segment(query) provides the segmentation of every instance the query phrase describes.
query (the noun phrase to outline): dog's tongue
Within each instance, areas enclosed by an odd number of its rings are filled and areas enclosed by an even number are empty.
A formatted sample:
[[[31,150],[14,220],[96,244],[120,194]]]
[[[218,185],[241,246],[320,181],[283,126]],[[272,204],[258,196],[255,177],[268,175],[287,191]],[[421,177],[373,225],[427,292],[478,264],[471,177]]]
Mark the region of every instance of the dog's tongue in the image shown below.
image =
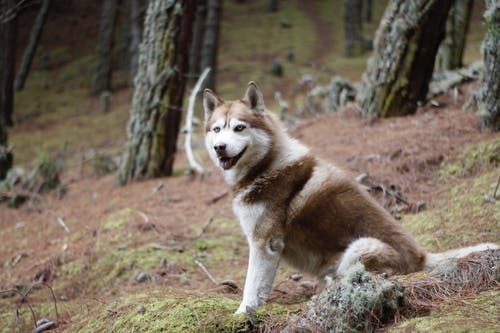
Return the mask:
[[[226,170],[232,167],[233,159],[234,158],[224,158],[219,160],[220,164],[221,167],[225,170]]]

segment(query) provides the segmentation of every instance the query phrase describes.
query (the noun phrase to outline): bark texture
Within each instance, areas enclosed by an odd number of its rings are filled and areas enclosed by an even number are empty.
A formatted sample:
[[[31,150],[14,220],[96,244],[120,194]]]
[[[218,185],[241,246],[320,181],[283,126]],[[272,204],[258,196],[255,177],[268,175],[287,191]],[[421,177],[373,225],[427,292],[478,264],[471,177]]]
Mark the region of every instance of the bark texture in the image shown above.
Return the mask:
[[[139,48],[141,37],[140,10],[140,0],[127,0],[130,18],[129,17],[130,25],[130,47],[129,51],[130,59],[130,87],[131,95],[133,96],[134,87],[134,83],[133,81],[137,73],[138,66],[138,62]]]
[[[354,56],[358,56],[362,54],[365,50],[365,46],[364,37],[362,31],[362,0],[344,0],[344,26],[345,48],[345,54],[347,57]]]
[[[128,137],[125,151],[119,171],[119,182],[123,184],[134,179],[143,179],[171,175],[172,171],[177,140],[182,112],[182,104],[188,67],[188,56],[191,34],[191,24],[194,17],[196,2],[187,0],[166,1],[162,0],[150,0],[145,20],[143,36],[140,48],[138,70],[135,80],[135,87],[127,132]]]
[[[487,27],[487,31],[485,39],[483,43],[483,51],[484,73],[482,83],[481,99],[479,113],[483,130],[500,131],[500,3],[495,0],[486,0],[486,10],[484,16]]]
[[[43,0],[41,6],[39,13],[34,23],[27,46],[23,55],[20,66],[19,71],[16,77],[14,85],[16,91],[23,89],[24,85],[30,69],[34,55],[36,51],[48,14],[50,4],[50,0]]]
[[[94,95],[98,95],[104,91],[111,91],[112,56],[113,40],[113,36],[117,13],[117,8],[118,0],[103,0],[102,5],[102,10],[100,26],[97,44],[97,62],[92,84],[92,92]]]
[[[458,68],[463,67],[463,54],[465,47],[466,37],[469,27],[470,18],[473,4],[473,0],[456,0],[451,8],[446,24],[446,35],[439,48],[436,60],[436,70],[441,72],[449,70],[453,70]]]
[[[215,91],[216,83],[217,61],[218,47],[221,13],[222,9],[221,0],[207,0],[207,14],[205,22],[205,30],[201,52],[200,67],[200,71],[208,67],[212,69],[202,88],[209,88]]]
[[[415,112],[418,103],[425,100],[433,70],[436,54],[440,43],[444,37],[446,20],[453,0],[416,0],[412,1],[400,0],[392,0],[388,5],[376,34],[374,55],[369,59],[367,69],[363,76],[364,87],[360,97],[360,103],[364,114],[386,117],[410,114]]]

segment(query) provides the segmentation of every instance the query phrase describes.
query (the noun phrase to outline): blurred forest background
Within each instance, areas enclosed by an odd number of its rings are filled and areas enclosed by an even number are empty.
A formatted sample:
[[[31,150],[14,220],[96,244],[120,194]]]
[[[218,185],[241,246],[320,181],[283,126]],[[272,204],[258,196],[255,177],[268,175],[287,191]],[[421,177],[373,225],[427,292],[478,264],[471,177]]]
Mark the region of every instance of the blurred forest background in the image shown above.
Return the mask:
[[[268,108],[277,113],[290,130],[322,157],[347,169],[432,252],[484,241],[500,242],[498,196],[500,149],[500,4],[494,0],[273,0],[0,0],[0,291],[0,333],[51,330],[59,332],[201,332],[280,331],[288,325],[292,315],[306,317],[307,301],[314,292],[315,281],[283,266],[269,304],[251,319],[231,317],[241,295],[247,256],[246,244],[232,215],[229,191],[208,159],[203,142],[203,113],[199,92],[207,86],[226,99],[240,99],[250,79],[259,83]],[[447,300],[433,298],[404,314],[377,323],[377,329],[400,331],[436,331],[468,325],[466,330],[491,331],[498,329],[498,280],[451,294]],[[411,283],[424,280],[418,275]]]

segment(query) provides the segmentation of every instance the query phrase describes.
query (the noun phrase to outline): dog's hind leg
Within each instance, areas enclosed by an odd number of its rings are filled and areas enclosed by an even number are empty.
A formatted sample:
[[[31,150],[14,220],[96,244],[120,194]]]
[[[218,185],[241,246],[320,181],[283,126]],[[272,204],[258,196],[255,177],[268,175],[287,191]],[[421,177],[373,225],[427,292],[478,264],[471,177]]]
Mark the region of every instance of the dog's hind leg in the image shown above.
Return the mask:
[[[391,275],[404,270],[401,266],[403,265],[400,254],[391,246],[375,238],[369,237],[364,237],[356,240],[351,243],[340,258],[336,271],[336,275],[344,275],[351,266],[360,261],[364,265],[366,270],[384,273]]]
[[[247,307],[253,308],[257,307],[265,303],[271,290],[272,286],[284,246],[284,241],[280,238],[276,238],[268,241],[253,241],[249,242],[250,250],[248,269],[244,289],[243,300],[235,314],[247,312]]]

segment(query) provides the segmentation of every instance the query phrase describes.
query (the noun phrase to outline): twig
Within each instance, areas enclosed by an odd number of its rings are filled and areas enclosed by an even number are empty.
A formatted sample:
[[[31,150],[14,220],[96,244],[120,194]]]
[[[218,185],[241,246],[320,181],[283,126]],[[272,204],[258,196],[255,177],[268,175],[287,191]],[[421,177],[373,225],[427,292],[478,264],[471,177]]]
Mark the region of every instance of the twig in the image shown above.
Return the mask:
[[[30,303],[26,298],[26,295],[24,294],[20,291],[16,289],[10,289],[6,290],[0,290],[0,294],[7,293],[7,294],[16,293],[21,296],[21,302],[20,304],[26,303],[31,313],[34,324],[34,327],[36,327],[37,319],[36,321],[36,316],[32,307]],[[18,318],[19,310],[20,306],[18,304],[16,307],[16,318]]]
[[[66,224],[65,225],[64,218],[62,217],[57,217],[57,221],[65,231],[69,234],[70,232],[70,230]]]
[[[194,261],[202,270],[213,283],[218,286],[219,284],[215,278],[213,276],[199,260],[195,259],[194,260]]]
[[[215,203],[223,198],[228,195],[229,192],[227,191],[225,191],[218,194],[207,202],[209,204],[215,204]]]
[[[499,176],[495,190],[493,194],[493,199],[496,199],[497,195],[497,193],[500,183],[500,176]]]
[[[202,228],[197,238],[200,238],[205,232],[212,222],[213,222],[214,218],[212,217],[210,217]]]
[[[186,124],[185,128],[186,130],[185,145],[186,156],[189,163],[191,169],[194,170],[200,174],[204,174],[204,169],[194,158],[191,145],[192,123],[193,114],[194,110],[194,105],[197,93],[200,89],[203,82],[210,71],[210,68],[205,68],[194,87],[191,93],[189,100],[186,118]]]
[[[137,210],[136,209],[136,213],[143,218],[143,219],[146,224],[149,223],[149,219],[147,215],[144,212]]]

